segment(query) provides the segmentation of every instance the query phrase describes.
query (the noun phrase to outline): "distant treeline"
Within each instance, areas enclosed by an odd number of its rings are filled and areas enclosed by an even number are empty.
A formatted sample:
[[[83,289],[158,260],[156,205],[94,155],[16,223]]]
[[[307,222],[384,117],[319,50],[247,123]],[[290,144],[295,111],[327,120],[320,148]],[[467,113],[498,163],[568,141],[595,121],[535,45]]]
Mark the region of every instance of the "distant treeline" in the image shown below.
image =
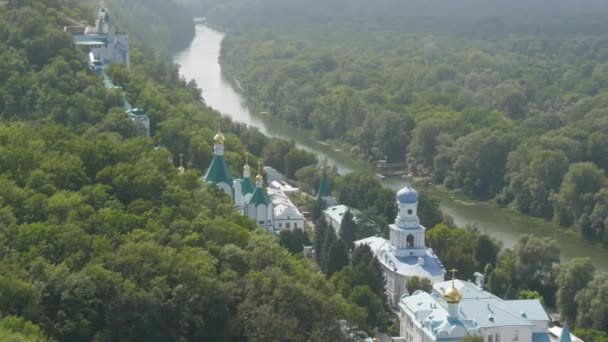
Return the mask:
[[[608,245],[608,190],[606,176],[608,169],[608,40],[607,3],[596,1],[581,2],[557,1],[508,2],[382,1],[235,1],[215,6],[209,18],[212,24],[231,32],[223,43],[221,60],[225,70],[238,79],[248,97],[260,103],[270,114],[295,126],[313,130],[319,138],[343,145],[354,154],[369,160],[409,161],[419,173],[476,199],[494,200],[501,205],[513,207],[526,214],[544,218],[575,229],[587,239]]]

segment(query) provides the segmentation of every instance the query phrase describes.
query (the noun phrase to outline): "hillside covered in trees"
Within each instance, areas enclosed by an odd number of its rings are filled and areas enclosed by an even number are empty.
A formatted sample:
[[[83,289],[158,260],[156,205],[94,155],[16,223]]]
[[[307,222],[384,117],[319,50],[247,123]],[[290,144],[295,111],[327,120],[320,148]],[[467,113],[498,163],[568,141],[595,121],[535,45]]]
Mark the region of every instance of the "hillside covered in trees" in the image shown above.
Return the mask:
[[[250,220],[234,211],[231,200],[214,187],[201,184],[201,172],[212,159],[212,139],[221,116],[203,105],[199,88],[179,78],[176,66],[133,48],[131,71],[115,64],[107,72],[133,102],[144,108],[151,115],[153,138],[140,137],[133,122],[123,114],[120,89],[105,89],[101,78],[88,69],[83,51],[79,51],[62,26],[73,24],[73,19],[86,21],[93,9],[77,1],[33,0],[0,2],[0,216],[0,339],[15,341],[202,341],[242,340],[343,341],[348,328],[373,332],[374,325],[368,325],[367,312],[350,298],[341,295],[312,261],[289,253],[274,238]],[[292,144],[264,137],[259,133],[221,118],[227,146],[226,156],[235,175],[239,172],[248,154],[253,162],[264,153],[272,157],[273,145],[286,146],[287,152],[298,151]],[[184,175],[178,176],[176,166],[182,152],[190,165]],[[286,161],[285,167],[294,167],[300,158]]]
[[[429,175],[435,182],[479,200],[495,200],[499,205],[512,207],[525,214],[550,220],[575,230],[587,239],[608,246],[608,190],[606,176],[608,169],[608,43],[607,4],[600,1],[508,1],[378,1],[319,1],[234,0],[218,2],[208,1],[208,17],[212,25],[226,31],[228,35],[223,44],[221,60],[226,71],[238,79],[247,97],[273,116],[298,127],[311,130],[321,139],[341,144],[355,155],[369,160],[410,161],[421,174]]]

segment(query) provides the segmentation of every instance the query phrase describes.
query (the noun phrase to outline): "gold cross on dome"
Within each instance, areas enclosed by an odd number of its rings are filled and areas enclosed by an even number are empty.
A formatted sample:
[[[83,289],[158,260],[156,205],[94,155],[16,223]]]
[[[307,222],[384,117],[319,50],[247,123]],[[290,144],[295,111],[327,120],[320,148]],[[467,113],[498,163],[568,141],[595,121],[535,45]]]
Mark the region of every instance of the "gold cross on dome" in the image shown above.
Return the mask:
[[[450,272],[452,273],[452,280],[456,279],[455,278],[455,273],[459,272],[458,271],[458,270],[454,268],[449,271]]]

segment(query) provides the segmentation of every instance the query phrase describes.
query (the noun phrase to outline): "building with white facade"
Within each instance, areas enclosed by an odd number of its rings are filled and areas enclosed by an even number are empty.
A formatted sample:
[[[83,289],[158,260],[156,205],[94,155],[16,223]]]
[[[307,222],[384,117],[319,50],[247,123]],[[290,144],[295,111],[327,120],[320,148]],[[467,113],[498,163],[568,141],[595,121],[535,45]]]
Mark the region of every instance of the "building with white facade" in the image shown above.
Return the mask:
[[[251,168],[247,162],[243,169],[243,178],[237,179],[233,178],[228,165],[224,157],[225,141],[224,135],[219,131],[214,137],[214,156],[203,178],[205,182],[214,184],[220,189],[233,199],[236,209],[247,216],[256,221],[257,224],[271,231],[274,231],[274,205],[269,195],[264,187],[264,181],[261,171],[261,164],[258,168],[258,174],[255,178],[255,184],[251,179]]]
[[[485,342],[550,342],[548,328],[550,320],[539,300],[504,300],[484,290],[476,284],[459,280],[453,280],[433,284],[432,294],[417,290],[413,295],[403,295],[399,303],[400,333],[400,341],[410,342],[455,341],[461,340],[467,335],[482,336]]]
[[[324,210],[323,214],[326,221],[334,230],[338,236],[340,230],[343,218],[347,211],[350,211],[353,216],[354,221],[357,222],[357,216],[361,215],[358,210],[349,207],[345,205],[335,205],[337,206],[332,206]]]
[[[283,190],[272,187],[268,187],[267,191],[273,205],[274,215],[274,230],[277,234],[284,230],[305,229],[305,219],[303,215],[295,205],[291,201]]]
[[[367,244],[383,267],[387,283],[387,292],[390,304],[397,306],[402,295],[407,294],[406,283],[410,277],[428,278],[432,283],[443,282],[446,271],[441,262],[431,249],[426,247],[425,240],[425,227],[421,225],[417,215],[418,193],[409,185],[397,193],[397,201],[399,209],[395,223],[390,225],[390,240],[379,237],[371,237],[357,241],[355,245]]]
[[[136,125],[141,134],[150,136],[150,119],[148,114],[141,108],[135,108],[130,104],[121,88],[116,86],[105,72],[105,68],[113,63],[123,64],[130,68],[129,34],[112,32],[111,21],[108,10],[102,5],[98,10],[95,26],[79,26],[65,27],[64,30],[72,34],[76,46],[81,48],[87,53],[89,66],[94,72],[103,77],[103,83],[106,88],[111,89],[118,89],[122,92],[123,108],[126,114]]]
[[[97,18],[94,26],[80,27],[70,27],[65,29],[73,34],[76,45],[88,49],[90,58],[89,63],[93,66],[99,64],[106,64],[117,63],[124,64],[130,68],[129,35],[127,34],[113,32],[111,25],[111,19],[109,13],[105,7],[101,6],[98,10],[97,14]]]

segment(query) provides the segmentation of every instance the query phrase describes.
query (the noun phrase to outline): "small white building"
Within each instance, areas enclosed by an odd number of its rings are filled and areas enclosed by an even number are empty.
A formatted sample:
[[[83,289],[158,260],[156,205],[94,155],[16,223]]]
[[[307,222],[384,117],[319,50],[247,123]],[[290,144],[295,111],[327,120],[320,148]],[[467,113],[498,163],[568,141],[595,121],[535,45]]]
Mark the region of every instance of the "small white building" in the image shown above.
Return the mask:
[[[399,209],[395,223],[390,225],[390,240],[379,237],[371,237],[356,241],[355,245],[367,244],[383,267],[387,284],[387,294],[391,305],[397,306],[402,295],[407,293],[406,284],[409,278],[416,276],[420,278],[427,278],[433,283],[442,282],[446,272],[444,266],[431,249],[426,247],[425,240],[425,227],[421,225],[417,215],[418,193],[409,185],[397,193],[397,201]]]
[[[282,230],[305,229],[305,219],[303,215],[282,190],[271,187],[269,187],[267,191],[273,206],[274,216],[274,231],[279,234]]]
[[[104,64],[116,63],[125,64],[128,68],[130,64],[129,37],[127,34],[112,32],[110,16],[106,8],[102,7],[98,10],[95,26],[79,27],[66,27],[65,30],[73,33],[76,45],[87,48],[90,52],[90,65],[94,66],[99,63]]]
[[[408,342],[454,341],[462,340],[466,335],[482,336],[485,342],[549,342],[548,328],[550,320],[539,300],[503,300],[472,283],[459,280],[453,280],[433,284],[432,294],[417,290],[412,296],[404,295],[401,299],[399,305],[400,331],[401,340]]]
[[[327,208],[324,212],[324,217],[326,221],[334,230],[338,236],[341,226],[342,220],[347,211],[349,211],[353,214],[353,218],[356,223],[357,221],[357,216],[361,214],[358,210],[349,207],[345,205],[338,205]]]

